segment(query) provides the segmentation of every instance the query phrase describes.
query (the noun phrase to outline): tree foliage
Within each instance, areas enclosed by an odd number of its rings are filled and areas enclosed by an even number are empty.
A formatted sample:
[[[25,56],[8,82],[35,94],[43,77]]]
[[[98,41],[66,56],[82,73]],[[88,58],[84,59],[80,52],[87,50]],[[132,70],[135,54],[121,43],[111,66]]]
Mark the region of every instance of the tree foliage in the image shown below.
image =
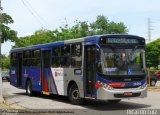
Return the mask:
[[[17,39],[17,35],[16,31],[12,30],[9,26],[8,28],[8,24],[12,24],[14,22],[11,16],[5,13],[4,13],[0,14],[0,16],[1,20],[0,27],[2,33],[2,37],[1,41],[2,43],[8,40],[15,41]]]
[[[9,56],[1,55],[2,63],[2,70],[8,70],[10,65],[10,61]]]
[[[29,36],[21,37],[16,40],[14,48],[15,47],[21,47],[38,44],[47,43],[62,40],[66,40],[70,39],[79,38],[87,36],[95,35],[100,34],[104,34],[121,33],[127,33],[128,31],[126,26],[121,22],[117,23],[112,21],[109,21],[105,16],[101,15],[96,17],[98,18],[93,22],[90,23],[86,21],[80,21],[76,20],[73,25],[74,26],[69,27],[67,24],[56,29],[51,31],[52,30],[39,29],[41,30],[36,31],[33,35]]]
[[[15,41],[17,39],[17,35],[16,31],[12,30],[8,25],[13,23],[14,22],[11,16],[5,13],[1,13],[0,16],[0,22],[1,20],[0,27],[1,41],[1,43],[5,43],[4,42],[9,40],[11,41]],[[0,56],[0,60],[2,65],[0,65],[0,68],[1,66],[3,70],[9,69],[10,62],[9,57],[8,57],[4,55],[1,55],[0,53],[1,58]]]
[[[149,67],[154,66],[152,67],[157,67],[160,63],[160,38],[156,40],[147,44],[146,47],[146,58],[147,66]]]

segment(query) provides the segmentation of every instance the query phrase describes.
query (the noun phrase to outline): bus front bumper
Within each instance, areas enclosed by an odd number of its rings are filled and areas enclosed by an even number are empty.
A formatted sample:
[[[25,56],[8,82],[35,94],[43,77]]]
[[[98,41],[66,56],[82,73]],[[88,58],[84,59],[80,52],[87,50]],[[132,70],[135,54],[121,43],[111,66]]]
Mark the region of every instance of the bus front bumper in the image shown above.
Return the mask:
[[[141,88],[137,88],[121,89],[115,89],[109,90],[105,88],[101,88],[97,89],[97,99],[100,100],[109,100],[124,99],[139,98],[143,98],[147,97],[147,85],[146,87],[142,89]]]

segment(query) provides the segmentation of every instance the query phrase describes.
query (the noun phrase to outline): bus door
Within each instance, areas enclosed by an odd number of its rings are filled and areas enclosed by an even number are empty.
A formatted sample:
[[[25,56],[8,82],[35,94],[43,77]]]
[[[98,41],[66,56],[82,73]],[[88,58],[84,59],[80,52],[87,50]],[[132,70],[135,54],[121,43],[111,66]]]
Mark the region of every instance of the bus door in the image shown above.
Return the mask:
[[[96,65],[95,67],[96,63],[96,46],[94,45],[88,45],[90,46],[85,46],[84,49],[84,82],[85,92],[86,96],[93,97],[95,97],[95,85],[96,69]]]
[[[22,85],[22,53],[18,53],[17,58],[18,59],[17,62],[17,87],[21,87]]]
[[[49,79],[51,75],[50,69],[51,67],[51,49],[45,48],[47,49],[42,49],[42,76],[41,80],[42,86],[42,90],[44,94],[48,92],[49,92],[49,86],[48,82],[49,84]]]

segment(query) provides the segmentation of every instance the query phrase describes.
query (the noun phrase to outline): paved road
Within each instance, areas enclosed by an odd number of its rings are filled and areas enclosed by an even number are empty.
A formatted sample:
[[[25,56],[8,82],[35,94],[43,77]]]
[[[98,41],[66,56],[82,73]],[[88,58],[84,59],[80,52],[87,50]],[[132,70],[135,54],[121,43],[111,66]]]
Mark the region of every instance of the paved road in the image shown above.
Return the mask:
[[[25,94],[25,90],[21,89],[18,89],[10,85],[9,82],[3,82],[3,95],[6,101],[15,104],[15,103],[25,108],[32,109],[72,109],[85,110],[102,111],[104,112],[105,111],[118,114],[120,112],[125,112],[126,114],[126,110],[131,109],[160,109],[160,92],[156,91],[149,91],[148,93],[148,97],[144,99],[140,99],[124,100],[117,104],[110,104],[107,102],[103,102],[87,101],[85,105],[79,106],[70,104],[67,98],[65,97],[52,95],[50,96],[45,96],[40,94],[33,97],[29,97]]]

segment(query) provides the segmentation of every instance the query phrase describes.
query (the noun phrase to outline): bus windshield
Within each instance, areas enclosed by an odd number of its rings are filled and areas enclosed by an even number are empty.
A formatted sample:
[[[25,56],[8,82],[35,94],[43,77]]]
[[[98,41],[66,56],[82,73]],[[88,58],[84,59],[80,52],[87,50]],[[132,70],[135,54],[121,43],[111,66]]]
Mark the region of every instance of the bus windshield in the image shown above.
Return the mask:
[[[109,75],[143,75],[145,74],[144,59],[144,49],[130,48],[131,49],[121,48],[121,49],[110,47],[108,48],[101,48],[100,55],[101,69],[97,69],[102,73],[100,74]]]

